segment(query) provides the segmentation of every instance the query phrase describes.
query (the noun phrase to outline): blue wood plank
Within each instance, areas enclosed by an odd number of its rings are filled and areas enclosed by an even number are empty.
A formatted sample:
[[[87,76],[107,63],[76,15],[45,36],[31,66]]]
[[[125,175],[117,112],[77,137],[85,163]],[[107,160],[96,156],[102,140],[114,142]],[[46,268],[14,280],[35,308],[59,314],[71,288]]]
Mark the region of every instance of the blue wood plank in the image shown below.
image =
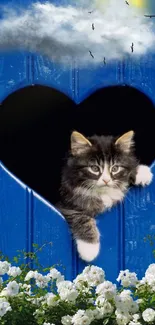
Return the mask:
[[[155,90],[154,92],[155,86],[155,54],[153,53],[148,53],[148,54],[144,56],[137,59],[137,60],[132,57],[132,55],[130,55],[127,59],[122,62],[123,68],[123,78],[122,83],[128,85],[137,89],[141,91],[145,94],[155,103]]]
[[[56,64],[46,57],[41,56],[37,55],[34,55],[33,58],[34,70],[33,68],[34,74],[34,76],[33,83],[52,87],[62,92],[68,96],[70,98],[74,100],[75,97],[74,92],[75,94],[74,87],[75,80],[74,73],[74,63],[71,63],[70,66],[66,66],[62,64]]]
[[[24,87],[28,86],[32,84],[32,76],[31,65],[32,67],[31,60],[31,55],[28,54],[24,52],[14,52],[12,53],[1,53],[0,56],[0,102],[2,102],[8,95],[17,90]]]
[[[124,213],[121,203],[117,205],[117,206],[110,211],[100,215],[97,218],[97,224],[99,228],[101,236],[101,248],[99,256],[90,264],[95,265],[103,268],[105,271],[107,279],[111,281],[116,281],[119,271],[122,268],[124,260],[124,249],[122,245],[122,234],[123,236],[122,227],[122,221]],[[81,272],[86,265],[81,259],[77,259],[77,273]]]
[[[76,254],[74,254],[75,250],[72,240],[68,225],[65,220],[57,210],[36,194],[34,194],[33,199],[33,242],[39,244],[39,246],[45,245],[43,244],[52,242],[52,246],[48,245],[43,250],[40,254],[40,262],[44,267],[56,265],[57,268],[61,270],[67,279],[72,279],[76,274]]]
[[[78,63],[73,62],[69,67],[60,64],[56,64],[47,58],[38,55],[34,55],[34,84],[40,84],[52,87],[66,94],[78,104],[98,89],[110,86],[127,85],[136,88],[144,93],[155,103],[155,94],[154,90],[155,86],[155,77],[154,79],[155,71],[155,55],[150,53],[150,54],[144,56],[138,60],[134,59],[130,56],[125,61],[117,61],[107,62],[99,66],[92,66],[82,69],[78,67]]]
[[[45,247],[39,255],[41,264],[45,267],[56,265],[69,280],[76,276],[76,256],[75,249],[67,223],[57,210],[49,204],[21,182],[15,177],[1,164],[0,167],[0,250],[11,258],[17,255],[17,250],[25,250],[28,252],[33,251],[33,243],[38,244],[41,246],[45,244]],[[47,244],[52,242],[52,246]]]
[[[125,268],[129,268],[132,272],[133,271],[137,272],[138,276],[141,277],[143,276],[145,271],[149,264],[155,262],[152,252],[154,248],[150,245],[148,241],[146,243],[144,239],[147,235],[155,235],[155,178],[150,186],[143,188],[133,188],[128,194],[125,201],[124,206],[125,211],[124,212],[124,248]],[[154,174],[155,176],[155,163],[152,168]]]
[[[77,62],[77,67],[75,69],[75,79],[76,77],[75,84],[75,94],[76,102],[79,103],[81,102],[90,95],[98,89],[101,88],[111,86],[117,86],[122,84],[123,80],[122,62],[116,61],[114,61],[108,62],[108,58],[105,65],[104,63],[101,65],[97,66],[93,65],[87,68],[83,69],[78,69],[78,64]]]
[[[17,254],[17,250],[21,250],[24,249],[29,250],[29,205],[29,199],[26,187],[16,178],[0,163],[0,249],[3,253],[11,258]]]

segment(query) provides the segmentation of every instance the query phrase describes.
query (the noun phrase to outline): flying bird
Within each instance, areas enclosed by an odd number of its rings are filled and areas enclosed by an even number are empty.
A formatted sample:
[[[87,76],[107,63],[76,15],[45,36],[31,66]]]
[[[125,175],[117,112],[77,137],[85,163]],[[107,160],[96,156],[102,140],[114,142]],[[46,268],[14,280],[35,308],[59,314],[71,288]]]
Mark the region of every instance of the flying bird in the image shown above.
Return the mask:
[[[89,51],[90,55],[93,59],[94,57],[94,56],[90,50]]]
[[[150,18],[154,18],[155,16],[155,15],[143,15],[146,17]]]

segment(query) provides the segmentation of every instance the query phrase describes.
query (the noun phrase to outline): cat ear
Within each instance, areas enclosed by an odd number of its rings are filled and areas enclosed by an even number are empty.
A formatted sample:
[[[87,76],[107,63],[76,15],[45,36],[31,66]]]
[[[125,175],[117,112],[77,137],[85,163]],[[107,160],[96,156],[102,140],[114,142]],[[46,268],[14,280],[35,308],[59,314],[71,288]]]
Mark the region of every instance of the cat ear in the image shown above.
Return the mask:
[[[89,149],[92,145],[88,139],[83,136],[83,135],[76,131],[74,131],[73,133],[72,131],[71,138],[71,151],[73,155],[78,155],[82,153],[83,153]]]
[[[134,144],[133,138],[134,134],[134,132],[132,131],[130,131],[124,134],[116,140],[115,144],[120,146],[120,147],[124,152],[129,153],[131,148]]]

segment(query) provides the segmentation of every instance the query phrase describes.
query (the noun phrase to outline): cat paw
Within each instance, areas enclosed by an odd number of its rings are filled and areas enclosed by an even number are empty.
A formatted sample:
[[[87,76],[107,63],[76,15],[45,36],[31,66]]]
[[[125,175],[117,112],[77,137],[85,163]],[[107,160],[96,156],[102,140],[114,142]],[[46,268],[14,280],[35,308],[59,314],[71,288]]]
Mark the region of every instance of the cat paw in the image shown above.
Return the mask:
[[[90,243],[79,239],[77,240],[76,241],[77,245],[77,249],[79,254],[81,258],[82,259],[87,262],[91,262],[92,261],[98,256],[100,249],[100,244],[99,242],[95,243]]]
[[[153,175],[150,168],[148,166],[144,165],[139,165],[141,166],[138,166],[136,178],[135,183],[137,185],[143,185],[141,186],[149,185],[151,182],[153,178]]]

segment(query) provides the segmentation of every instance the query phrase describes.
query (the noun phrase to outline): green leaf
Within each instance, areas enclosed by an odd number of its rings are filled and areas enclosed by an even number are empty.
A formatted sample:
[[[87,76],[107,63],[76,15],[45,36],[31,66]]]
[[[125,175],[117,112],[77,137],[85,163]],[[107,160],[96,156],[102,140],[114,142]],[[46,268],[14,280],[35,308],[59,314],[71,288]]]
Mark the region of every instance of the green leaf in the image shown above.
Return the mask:
[[[104,320],[103,321],[103,325],[107,325],[109,322],[109,318],[108,318]]]
[[[34,244],[31,245],[35,248],[38,248],[39,246],[39,245],[34,243]]]

